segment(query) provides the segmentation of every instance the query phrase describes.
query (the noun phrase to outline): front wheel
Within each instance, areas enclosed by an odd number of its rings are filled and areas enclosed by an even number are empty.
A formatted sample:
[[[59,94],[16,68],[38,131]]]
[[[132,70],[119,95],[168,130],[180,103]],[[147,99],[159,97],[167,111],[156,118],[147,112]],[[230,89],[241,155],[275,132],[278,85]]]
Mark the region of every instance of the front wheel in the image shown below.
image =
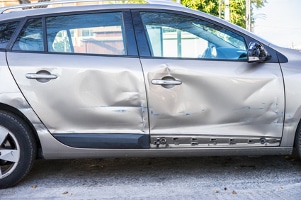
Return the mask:
[[[16,184],[28,173],[32,166],[36,156],[36,144],[29,127],[26,123],[18,117],[14,115],[4,111],[0,111],[0,189],[10,187]]]

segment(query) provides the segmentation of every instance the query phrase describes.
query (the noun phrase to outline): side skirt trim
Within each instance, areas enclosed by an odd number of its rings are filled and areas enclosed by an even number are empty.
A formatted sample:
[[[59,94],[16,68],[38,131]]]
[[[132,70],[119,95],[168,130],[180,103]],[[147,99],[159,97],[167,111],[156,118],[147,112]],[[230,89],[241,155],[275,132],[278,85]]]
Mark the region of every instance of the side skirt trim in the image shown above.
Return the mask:
[[[60,151],[58,154],[58,151],[45,153],[45,159],[58,159],[65,158],[63,159],[84,158],[111,158],[134,157],[189,157],[212,156],[246,156],[281,155],[291,155],[293,148],[291,147],[269,147],[247,148],[189,148],[181,149],[183,148],[155,149],[126,149],[128,150],[120,149],[71,149],[65,148],[59,148],[65,151]]]
[[[146,149],[150,148],[149,135],[143,134],[92,134],[88,133],[74,134],[64,133],[66,134],[53,134],[53,137],[62,143],[68,146],[78,148],[82,148],[103,149]]]
[[[271,137],[246,136],[223,136],[201,135],[161,135],[151,135],[151,148],[195,148],[210,147],[212,148],[217,147],[229,147],[233,148],[246,147],[270,147],[274,146],[275,147],[280,145],[281,138]]]

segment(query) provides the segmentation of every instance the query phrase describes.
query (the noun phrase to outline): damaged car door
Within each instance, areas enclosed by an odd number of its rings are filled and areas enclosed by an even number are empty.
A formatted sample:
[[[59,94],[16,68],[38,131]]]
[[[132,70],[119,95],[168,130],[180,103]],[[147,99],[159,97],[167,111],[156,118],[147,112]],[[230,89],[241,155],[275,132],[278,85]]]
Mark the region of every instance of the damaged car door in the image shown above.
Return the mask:
[[[109,148],[113,149],[124,148],[149,148],[149,135],[147,127],[146,96],[143,75],[134,40],[134,36],[128,12],[115,11],[111,12],[105,12],[61,14],[51,16],[34,18],[27,20],[16,40],[12,46],[11,51],[7,53],[8,63],[15,80],[29,103],[53,136],[63,143],[69,146],[83,148]]]
[[[274,59],[260,63],[248,63],[248,47],[245,36],[221,24],[195,16],[168,12],[158,12],[143,11],[135,13],[136,29],[142,28],[145,32],[145,41],[151,51],[141,58],[145,78],[148,97],[151,144],[153,148],[180,147],[232,147],[255,146],[279,146],[282,135],[284,112],[284,90],[282,74],[279,64]],[[137,24],[143,24],[140,28]]]

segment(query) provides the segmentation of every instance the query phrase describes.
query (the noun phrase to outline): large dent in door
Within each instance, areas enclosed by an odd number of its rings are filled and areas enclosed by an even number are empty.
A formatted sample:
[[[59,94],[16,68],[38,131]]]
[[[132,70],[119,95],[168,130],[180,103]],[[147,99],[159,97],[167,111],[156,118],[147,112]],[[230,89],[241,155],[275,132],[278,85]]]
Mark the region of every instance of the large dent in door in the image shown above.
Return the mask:
[[[141,66],[139,59],[135,58],[110,57],[94,56],[46,55],[39,55],[39,57],[33,65],[31,61],[36,54],[22,54],[22,62],[16,58],[17,54],[9,53],[10,66],[13,74],[28,101],[44,123],[51,133],[135,133],[148,134],[148,119],[146,97],[144,82]],[[40,70],[44,70],[57,76],[57,78],[48,82],[42,83],[34,79],[30,80],[26,79],[26,73],[35,73]]]
[[[195,65],[195,62],[176,61],[172,60],[164,65],[155,63],[154,61],[146,59],[142,62],[145,68],[148,83],[150,122],[150,130],[152,134],[184,134],[245,135],[250,135],[257,136],[261,135],[277,137],[281,137],[282,131],[284,112],[284,95],[283,82],[280,68],[272,64],[247,64],[243,62],[237,62],[231,66],[232,62],[222,62],[224,66],[216,66],[217,62],[204,61],[199,64],[203,66]],[[182,80],[182,84],[168,89],[161,86],[151,84],[151,80],[156,79],[160,79],[166,76],[171,76],[178,80]]]
[[[53,99],[51,109],[61,109],[60,115],[57,113],[52,113],[58,115],[54,118],[51,118],[49,124],[49,128],[53,133],[58,132],[54,129],[58,129],[62,132],[70,132],[70,130],[75,130],[83,132],[94,133],[104,132],[106,133],[110,132],[114,133],[122,131],[124,133],[130,133],[137,132],[144,133],[146,122],[144,116],[146,115],[145,108],[146,101],[143,93],[140,89],[141,83],[134,81],[138,78],[133,74],[127,71],[113,72],[107,72],[86,70],[82,70],[79,74],[74,74],[72,83],[74,83],[68,92],[63,88],[61,96]],[[62,98],[68,98],[68,96],[75,97],[67,104],[60,104]],[[125,82],[122,80],[130,80]],[[51,124],[55,125],[52,128]],[[101,132],[99,128],[103,130]]]

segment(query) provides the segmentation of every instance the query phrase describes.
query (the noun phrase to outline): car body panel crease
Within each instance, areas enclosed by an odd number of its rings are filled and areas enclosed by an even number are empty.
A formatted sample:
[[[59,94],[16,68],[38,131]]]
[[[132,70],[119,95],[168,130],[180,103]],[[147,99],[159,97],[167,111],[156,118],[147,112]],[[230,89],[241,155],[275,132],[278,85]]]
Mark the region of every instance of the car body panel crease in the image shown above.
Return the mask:
[[[148,115],[146,107],[146,96],[143,84],[143,78],[140,63],[137,58],[126,58],[126,65],[118,67],[112,67],[114,62],[110,57],[104,58],[79,56],[65,62],[63,60],[72,55],[60,55],[61,59],[54,61],[59,55],[49,55],[41,54],[38,59],[35,66],[29,65],[35,54],[28,53],[22,54],[21,53],[8,53],[9,64],[20,88],[22,88],[24,96],[32,102],[31,105],[39,115],[39,116],[51,133],[139,133],[143,134],[148,133]],[[46,83],[42,83],[34,79],[30,80],[25,77],[28,72],[34,73],[41,70],[46,70],[59,77]],[[106,63],[105,65],[95,66],[97,59],[99,63]],[[37,89],[34,91],[30,90],[33,86]],[[52,62],[45,62],[45,60],[52,60]],[[118,61],[119,58],[113,59]],[[62,68],[57,66],[64,66]]]
[[[215,61],[202,62],[202,68],[194,63],[196,62],[190,62],[170,59],[166,64],[161,64],[161,60],[147,59],[142,59],[142,63],[144,67],[145,78],[147,76],[147,89],[149,96],[150,130],[151,134],[181,134],[185,132],[188,134],[202,134],[213,133],[217,135],[263,135],[277,137],[281,137],[284,117],[284,99],[282,75],[278,64],[249,65],[245,66],[243,62],[233,66],[232,63],[226,64],[221,67],[216,66]],[[166,76],[172,76],[182,81],[182,84],[169,89],[156,85],[152,85],[151,80],[156,79],[160,79]],[[187,66],[185,69],[179,66]],[[235,90],[235,94],[229,93]]]

